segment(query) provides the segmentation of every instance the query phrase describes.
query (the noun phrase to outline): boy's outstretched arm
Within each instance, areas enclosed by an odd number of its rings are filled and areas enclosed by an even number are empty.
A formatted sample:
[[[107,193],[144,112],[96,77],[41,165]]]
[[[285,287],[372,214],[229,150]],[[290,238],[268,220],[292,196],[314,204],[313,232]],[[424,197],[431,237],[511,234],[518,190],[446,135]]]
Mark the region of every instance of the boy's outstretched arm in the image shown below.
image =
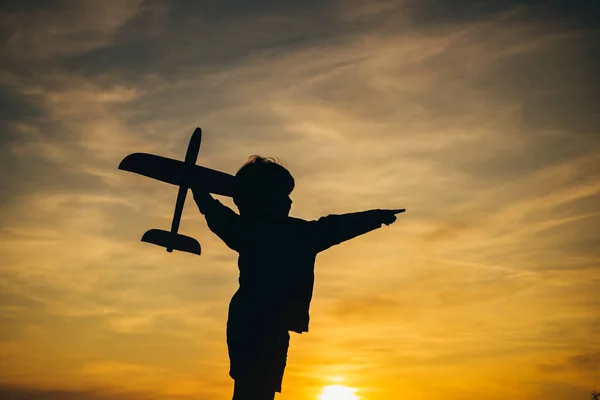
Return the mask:
[[[323,217],[316,221],[312,222],[313,226],[312,234],[318,252],[322,251],[332,246],[348,240],[378,228],[383,224],[389,225],[396,220],[396,214],[405,212],[405,209],[394,209],[392,210],[380,209],[339,215],[330,215]]]
[[[232,249],[238,251],[240,238],[239,231],[239,216],[231,209],[212,197],[210,193],[200,187],[192,188],[194,199],[200,211],[205,217],[209,228],[213,232],[224,241],[227,246]]]

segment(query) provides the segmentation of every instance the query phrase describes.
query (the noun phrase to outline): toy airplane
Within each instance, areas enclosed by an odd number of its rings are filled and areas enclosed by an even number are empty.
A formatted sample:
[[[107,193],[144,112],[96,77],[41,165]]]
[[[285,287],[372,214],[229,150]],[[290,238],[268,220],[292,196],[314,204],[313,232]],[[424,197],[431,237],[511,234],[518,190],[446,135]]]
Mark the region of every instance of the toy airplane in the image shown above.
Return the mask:
[[[200,185],[211,193],[233,197],[233,176],[229,174],[200,166],[196,164],[201,142],[202,132],[200,128],[196,128],[190,140],[184,162],[146,153],[134,153],[125,157],[119,165],[119,169],[135,173],[175,185],[179,187],[173,218],[170,231],[155,229],[148,230],[142,237],[141,241],[165,247],[167,252],[177,250],[201,255],[201,250],[199,242],[193,238],[178,233],[183,208],[188,188]]]

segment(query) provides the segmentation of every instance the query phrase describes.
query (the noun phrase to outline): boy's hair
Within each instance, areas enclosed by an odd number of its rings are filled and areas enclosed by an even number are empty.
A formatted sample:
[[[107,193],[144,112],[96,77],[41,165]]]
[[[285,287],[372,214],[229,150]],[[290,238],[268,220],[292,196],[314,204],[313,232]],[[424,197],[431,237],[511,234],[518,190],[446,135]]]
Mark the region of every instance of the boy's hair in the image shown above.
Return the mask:
[[[293,191],[295,184],[294,179],[288,170],[281,165],[277,160],[256,155],[251,155],[249,159],[237,172],[234,179],[234,192],[233,201],[242,213],[242,209],[250,211],[259,209],[265,206],[264,200],[274,195],[288,195]]]

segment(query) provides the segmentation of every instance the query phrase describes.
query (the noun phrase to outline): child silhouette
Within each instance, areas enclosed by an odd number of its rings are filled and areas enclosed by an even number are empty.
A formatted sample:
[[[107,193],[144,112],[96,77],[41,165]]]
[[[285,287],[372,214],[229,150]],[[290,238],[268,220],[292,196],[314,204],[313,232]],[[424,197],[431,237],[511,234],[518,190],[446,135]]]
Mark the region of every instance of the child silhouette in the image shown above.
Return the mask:
[[[318,253],[334,245],[394,222],[397,214],[406,210],[375,210],[322,217],[315,221],[308,221],[288,216],[292,202],[289,196],[296,184],[289,171],[272,159],[253,155],[235,175],[233,200],[239,211],[239,215],[215,199],[200,186],[193,188],[194,198],[210,229],[230,248],[239,253],[238,266],[240,271],[239,286],[230,303],[227,324],[227,340],[230,363],[230,376],[235,380],[233,400],[273,400],[276,392],[280,392],[285,367],[290,336],[289,331],[300,333],[308,331],[310,303],[313,291],[315,258]]]

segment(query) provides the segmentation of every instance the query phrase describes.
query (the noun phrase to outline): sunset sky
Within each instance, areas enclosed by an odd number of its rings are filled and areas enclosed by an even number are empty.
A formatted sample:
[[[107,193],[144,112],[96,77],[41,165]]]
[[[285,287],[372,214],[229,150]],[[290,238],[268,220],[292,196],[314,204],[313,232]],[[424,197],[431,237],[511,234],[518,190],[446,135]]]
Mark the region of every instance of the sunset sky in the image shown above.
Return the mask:
[[[397,222],[318,255],[309,333],[292,334],[282,392],[276,400],[345,400],[350,397],[324,395],[326,386],[338,385],[362,400],[415,399],[564,400],[589,399],[589,392],[600,385],[600,97],[597,82],[600,69],[600,7],[598,1],[448,1],[444,0],[122,1],[2,1],[0,13],[0,398],[41,400],[230,400],[232,389],[225,336],[228,302],[237,288],[237,256],[210,232],[189,195],[179,232],[200,240],[203,255],[173,252],[139,241],[145,230],[170,228],[177,187],[116,169],[124,155],[142,151],[183,160],[191,132],[199,125],[204,134],[198,164],[234,174],[252,153],[280,158],[296,179],[291,215],[305,219],[377,208],[407,208]],[[230,198],[218,198],[234,208]]]

